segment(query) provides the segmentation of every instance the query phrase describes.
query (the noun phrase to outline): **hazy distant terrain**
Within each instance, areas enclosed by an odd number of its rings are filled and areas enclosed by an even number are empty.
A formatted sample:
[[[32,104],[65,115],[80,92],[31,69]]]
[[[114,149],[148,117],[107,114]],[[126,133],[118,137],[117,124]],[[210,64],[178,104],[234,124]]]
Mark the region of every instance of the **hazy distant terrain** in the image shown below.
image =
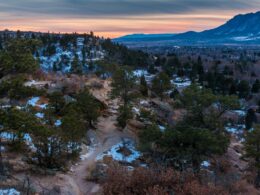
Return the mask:
[[[129,35],[121,37],[114,39],[114,41],[125,44],[131,47],[140,46],[148,46],[161,45],[165,46],[174,45],[227,45],[256,45],[260,44],[260,12],[238,15],[233,18],[224,24],[218,27],[213,29],[200,32],[191,31],[183,33],[177,34],[163,34],[136,36],[138,35]]]

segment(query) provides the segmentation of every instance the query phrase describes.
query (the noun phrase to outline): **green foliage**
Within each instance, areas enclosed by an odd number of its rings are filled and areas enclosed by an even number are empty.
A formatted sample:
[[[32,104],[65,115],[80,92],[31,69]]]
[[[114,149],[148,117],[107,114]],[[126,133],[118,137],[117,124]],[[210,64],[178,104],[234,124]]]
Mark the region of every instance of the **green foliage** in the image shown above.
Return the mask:
[[[211,109],[211,114],[215,114],[218,120],[227,110],[235,109],[239,108],[239,104],[238,99],[236,96],[227,96],[217,95],[213,94],[211,90],[202,88],[196,85],[193,85],[185,89],[180,97],[182,104],[188,111],[190,115],[194,116],[198,121],[197,122],[205,123],[204,118],[206,115],[207,110]]]
[[[260,169],[260,126],[258,125],[256,125],[252,131],[248,132],[246,137],[245,144],[246,156],[249,157],[253,158],[255,160],[255,164],[258,169]]]
[[[199,171],[201,162],[217,154],[222,154],[226,151],[229,144],[229,138],[224,129],[224,124],[221,116],[228,110],[234,109],[239,107],[239,103],[236,96],[225,96],[213,94],[211,90],[202,88],[196,85],[193,85],[185,89],[184,89],[178,99],[187,112],[183,120],[177,123],[175,127],[167,128],[165,131],[159,132],[157,128],[152,126],[145,130],[140,134],[141,146],[147,151],[152,153],[157,152],[161,158],[162,162],[175,167],[181,170],[192,167],[195,172]]]
[[[140,112],[140,116],[137,118],[141,121],[156,121],[156,115],[151,112],[151,111],[144,109],[141,108]]]
[[[54,107],[56,115],[57,114],[62,110],[63,107],[64,109],[65,104],[65,100],[62,93],[60,92],[53,92],[53,93],[48,95],[49,101],[49,105],[50,107]]]
[[[154,92],[162,99],[164,96],[164,94],[166,91],[171,89],[171,84],[169,76],[166,73],[162,72],[160,73],[158,73],[160,74],[156,76],[152,82],[152,88],[153,92]]]
[[[109,76],[114,74],[113,73],[117,70],[118,66],[117,65],[113,63],[109,63],[104,61],[99,61],[97,62],[96,62],[98,69],[96,72],[97,75],[101,75],[104,79],[105,78]]]
[[[111,91],[112,97],[119,97],[123,100],[125,107],[133,97],[133,96],[131,93],[135,84],[135,77],[133,73],[129,68],[125,67],[119,67],[114,73],[112,79],[112,84],[111,82],[112,89],[112,93]]]
[[[113,43],[110,39],[107,39],[102,42],[101,43],[102,48],[107,51],[108,54],[106,58],[105,59],[106,62],[114,64],[127,65],[133,67],[145,67],[151,64],[150,59],[148,54],[141,51],[131,50],[126,47],[125,46]]]
[[[37,158],[37,164],[45,168],[59,168],[63,166],[65,166],[65,160],[63,157],[64,152],[65,154],[65,149],[66,149],[61,141],[61,139],[59,135],[59,131],[57,131],[57,129],[49,127],[39,124],[35,129],[32,134],[33,136],[34,147],[36,148],[36,152],[32,155]]]
[[[85,136],[87,131],[86,130],[83,120],[82,116],[74,110],[72,110],[64,116],[62,120],[62,126],[61,124],[62,134],[62,138],[67,144],[68,148],[72,151],[73,154],[77,154],[80,150],[81,141],[84,136]]]
[[[73,59],[73,61],[71,65],[71,73],[80,74],[84,73],[83,72],[83,68],[82,63],[79,62],[79,58],[77,54],[76,53]]]
[[[245,98],[249,95],[250,91],[250,86],[248,82],[249,81],[243,80],[241,81],[240,81],[239,85],[238,83],[237,89],[239,93],[239,97],[241,98]]]
[[[0,96],[7,96],[12,99],[21,99],[33,96],[38,96],[44,94],[44,90],[40,90],[33,87],[24,86],[25,79],[24,77],[20,75],[16,75],[15,77],[12,77],[7,80],[3,81],[0,86]]]
[[[131,119],[133,118],[132,109],[130,106],[120,106],[119,111],[119,115],[117,119],[118,123],[120,127],[124,128],[126,125],[127,120]]]
[[[77,105],[79,109],[83,115],[84,119],[88,122],[89,126],[93,127],[92,126],[92,123],[97,120],[98,117],[100,113],[100,109],[101,109],[99,104],[95,97],[91,94],[89,92],[87,89],[85,89],[79,93],[76,98],[77,100]]]
[[[152,124],[143,129],[142,130],[139,135],[140,140],[140,144],[139,146],[142,151],[147,151],[151,152],[154,144],[159,144],[157,143],[161,140],[162,136],[163,133],[160,130],[157,124]]]
[[[172,56],[168,56],[166,63],[163,64],[163,61],[160,62],[165,73],[170,77],[180,69],[181,65],[181,64],[177,56],[175,55],[170,55]]]
[[[258,79],[257,78],[252,87],[252,92],[254,93],[258,93],[260,90],[260,80]]]
[[[13,133],[14,136],[12,142],[13,145],[15,150],[17,150],[21,149],[24,138],[25,133],[28,133],[33,131],[36,124],[35,122],[35,118],[31,115],[25,112],[14,108],[10,108],[10,109],[1,112],[2,116],[2,124],[4,128],[4,132],[5,131]]]
[[[39,66],[37,60],[35,60],[32,54],[36,51],[36,48],[40,45],[39,41],[30,39],[31,40],[19,39],[14,39],[6,44],[4,48],[5,49],[0,52],[0,77],[4,76],[8,74],[27,73],[31,73],[35,71]]]
[[[195,172],[200,169],[200,165],[202,161],[215,154],[223,154],[227,147],[229,142],[227,137],[213,134],[214,133],[207,129],[200,128],[194,127],[187,125],[178,125],[176,128],[167,130],[166,131],[159,143],[160,148],[167,158],[169,163],[173,165],[182,170],[189,167],[191,164]]]
[[[144,76],[143,74],[140,79],[140,91],[143,96],[148,96],[148,86]]]
[[[253,126],[253,124],[257,122],[257,117],[254,109],[249,109],[247,112],[247,114],[245,118],[245,125],[247,130],[250,130]]]
[[[245,145],[246,155],[244,156],[254,159],[254,164],[257,170],[257,176],[255,180],[255,183],[256,187],[260,187],[260,126],[258,125],[256,126],[255,126],[253,131],[249,132],[248,133],[246,137]]]

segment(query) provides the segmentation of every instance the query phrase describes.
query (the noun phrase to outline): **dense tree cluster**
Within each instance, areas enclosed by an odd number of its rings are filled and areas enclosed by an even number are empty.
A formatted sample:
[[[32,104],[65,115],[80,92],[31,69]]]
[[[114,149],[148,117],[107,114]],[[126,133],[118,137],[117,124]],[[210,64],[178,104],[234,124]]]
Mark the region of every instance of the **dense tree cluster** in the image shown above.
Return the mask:
[[[178,123],[175,127],[169,127],[164,131],[160,130],[158,126],[154,125],[149,126],[140,133],[141,144],[141,148],[150,153],[153,154],[156,159],[160,158],[160,162],[174,166],[180,170],[184,170],[190,167],[196,172],[200,169],[200,165],[203,160],[205,160],[215,154],[223,154],[226,150],[228,146],[229,140],[224,128],[224,123],[221,117],[226,111],[237,108],[239,105],[236,97],[231,97],[215,95],[209,90],[202,89],[195,85],[184,90],[180,98],[180,100],[183,106],[187,111],[187,113],[183,120]]]
[[[108,53],[107,57],[105,60],[110,63],[114,63],[131,66],[134,67],[146,67],[151,64],[152,61],[147,53],[141,52],[143,51],[130,50],[126,47],[122,45],[114,43],[109,39],[105,39],[101,44],[104,50],[106,50]]]

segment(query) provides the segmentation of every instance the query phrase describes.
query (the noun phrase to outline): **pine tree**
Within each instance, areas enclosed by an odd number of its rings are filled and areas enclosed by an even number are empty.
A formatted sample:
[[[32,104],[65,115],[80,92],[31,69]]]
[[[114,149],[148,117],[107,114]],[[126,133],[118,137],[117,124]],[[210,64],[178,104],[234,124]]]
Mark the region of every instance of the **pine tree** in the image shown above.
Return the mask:
[[[85,120],[87,121],[89,126],[92,127],[93,127],[93,121],[94,123],[97,119],[100,113],[100,108],[97,102],[97,101],[93,95],[89,93],[90,92],[86,89],[85,89],[79,93],[76,98],[77,99],[77,103],[78,107],[81,111]]]
[[[62,119],[61,130],[62,128],[62,138],[67,144],[69,148],[72,152],[73,155],[78,154],[79,150],[80,152],[80,148],[82,137],[83,139],[86,134],[86,129],[80,114],[75,111],[77,110],[70,110],[70,112],[65,115]]]
[[[135,76],[134,76],[132,71],[128,68],[124,68],[120,67],[114,73],[112,77],[112,84],[111,82],[112,90],[112,97],[119,97],[123,100],[124,106],[127,106],[129,102],[133,97],[131,93],[135,84]]]
[[[145,79],[145,77],[143,74],[140,79],[140,91],[143,96],[148,96],[148,88],[147,83]]]
[[[117,119],[118,123],[120,127],[124,128],[126,125],[127,120],[132,119],[133,116],[131,106],[125,105],[127,106],[121,106],[119,109],[119,115]]]
[[[245,125],[247,130],[250,130],[253,126],[253,124],[257,122],[257,118],[254,110],[252,108],[248,110],[247,113],[246,117],[245,118]]]
[[[171,89],[171,84],[170,79],[166,73],[162,72],[157,76],[156,76],[152,82],[152,88],[153,92],[155,92],[161,99],[162,100],[164,96],[164,94],[166,91]]]
[[[78,74],[82,74],[83,72],[82,64],[79,62],[79,59],[77,54],[75,54],[74,58],[71,65],[71,73]]]
[[[258,79],[256,79],[252,87],[252,92],[254,93],[258,93],[260,90],[260,80]]]
[[[237,87],[238,93],[239,91],[239,96],[240,98],[244,98],[248,97],[248,96],[250,92],[250,88],[249,84],[246,80],[242,80],[242,82],[241,80]]]
[[[258,125],[256,126],[255,126],[253,131],[249,132],[248,133],[246,137],[245,146],[246,153],[246,157],[249,157],[254,159],[255,166],[257,170],[257,175],[255,179],[255,185],[258,189],[260,186],[260,126]]]
[[[60,92],[53,92],[53,93],[48,95],[49,101],[49,105],[50,107],[54,107],[55,113],[58,114],[62,109],[65,105],[65,100],[62,93]]]
[[[39,65],[36,59],[34,58],[33,53],[35,53],[35,48],[39,46],[41,44],[37,41],[33,40],[18,39],[14,39],[14,40],[8,42],[5,47],[0,53],[0,78],[5,75],[9,74],[20,73],[33,73],[39,66]]]

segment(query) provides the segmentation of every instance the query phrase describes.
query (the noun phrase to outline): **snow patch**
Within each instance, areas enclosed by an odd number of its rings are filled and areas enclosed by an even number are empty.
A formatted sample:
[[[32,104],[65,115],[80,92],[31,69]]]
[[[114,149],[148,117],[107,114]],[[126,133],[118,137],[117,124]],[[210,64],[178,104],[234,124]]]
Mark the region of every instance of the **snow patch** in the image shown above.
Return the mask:
[[[56,127],[62,126],[60,125],[62,124],[61,120],[56,120],[54,124]]]
[[[178,78],[176,78],[172,80],[171,79],[171,83],[177,87],[178,88],[184,88],[189,87],[192,83],[190,79],[186,78],[176,77]]]
[[[237,114],[242,117],[245,117],[246,116],[246,112],[242,110],[235,110],[231,111]]]
[[[37,113],[34,115],[38,118],[43,119],[44,117],[44,113],[39,113],[41,112]]]
[[[0,195],[20,195],[20,192],[13,188],[9,188],[11,189],[0,189]]]
[[[159,125],[158,126],[161,132],[165,132],[166,128],[165,126]]]
[[[133,141],[132,141],[129,139],[125,139],[124,141],[120,142],[117,144],[111,147],[111,149],[107,151],[102,154],[98,155],[96,159],[98,162],[98,160],[102,160],[105,156],[111,156],[114,160],[119,161],[121,161],[131,163],[136,160],[141,156],[141,153],[135,149]],[[128,149],[131,153],[132,154],[126,155],[120,152],[120,150],[124,148]]]
[[[40,100],[40,97],[32,97],[32,98],[28,100],[27,104],[28,106],[32,106],[35,107],[37,102]]]
[[[141,77],[143,75],[148,75],[148,74],[147,70],[134,70],[133,72],[134,76],[139,77]]]
[[[211,165],[209,161],[203,161],[201,164],[201,166],[207,168],[211,166],[209,165]]]
[[[229,123],[225,128],[225,129],[227,132],[237,134],[235,133],[240,133],[244,130],[242,129],[245,129],[245,125],[239,125],[231,126]]]

